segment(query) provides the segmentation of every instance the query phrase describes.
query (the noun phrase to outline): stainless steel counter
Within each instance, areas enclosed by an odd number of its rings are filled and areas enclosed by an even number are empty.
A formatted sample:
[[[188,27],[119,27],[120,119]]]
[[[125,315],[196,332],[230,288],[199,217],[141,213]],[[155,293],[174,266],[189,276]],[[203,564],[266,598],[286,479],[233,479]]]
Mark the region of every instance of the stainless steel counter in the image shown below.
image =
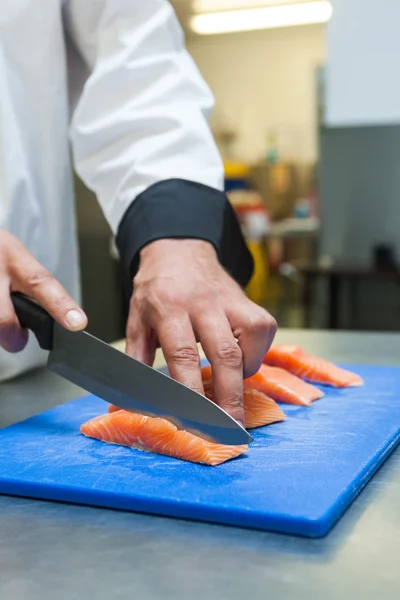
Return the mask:
[[[128,598],[190,600],[216,599],[289,600],[335,600],[359,597],[365,600],[390,600],[400,598],[400,452],[394,452],[331,533],[323,540],[309,540],[287,536],[108,510],[0,496],[0,600],[73,600],[77,599],[116,600]],[[382,335],[283,331],[279,335],[280,341],[299,344],[328,358],[350,362],[400,365],[400,335]],[[50,373],[37,372],[12,383],[0,385],[0,426],[4,426],[77,396],[80,391]]]

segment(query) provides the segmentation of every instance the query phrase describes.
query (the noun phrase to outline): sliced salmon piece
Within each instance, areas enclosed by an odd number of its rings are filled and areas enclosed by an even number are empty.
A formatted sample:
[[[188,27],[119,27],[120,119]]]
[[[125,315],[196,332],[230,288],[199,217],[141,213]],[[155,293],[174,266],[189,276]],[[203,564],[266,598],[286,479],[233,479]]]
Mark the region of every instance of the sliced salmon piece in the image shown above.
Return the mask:
[[[316,357],[307,353],[298,346],[274,345],[265,356],[264,361],[267,365],[284,368],[291,373],[313,382],[340,388],[359,386],[363,385],[363,380],[359,375],[343,369],[324,359]]]
[[[273,399],[256,389],[245,388],[243,394],[245,421],[245,425],[246,429],[250,429],[267,425],[285,420],[286,416]],[[205,394],[210,400],[215,401],[214,396],[212,380],[207,378],[203,383]],[[209,375],[212,371],[206,371],[204,375]]]
[[[203,383],[206,382],[210,382],[212,379],[212,370],[211,365],[207,365],[202,368],[201,371]]]
[[[308,406],[314,401],[324,396],[322,391],[283,369],[262,365],[257,373],[253,376],[244,380],[244,389],[255,389],[278,402]],[[212,374],[210,365],[202,369],[203,384],[211,379]]]
[[[244,380],[244,386],[249,388],[258,390],[269,396],[277,402],[299,405],[308,406],[314,401],[323,397],[324,393],[314,386],[304,381],[295,375],[281,368],[264,365],[262,365],[259,371],[253,376]]]
[[[166,419],[141,415],[120,409],[110,409],[113,412],[93,418],[81,426],[80,430],[83,435],[109,443],[118,444],[146,451],[164,455],[187,461],[214,466],[221,464],[246,452],[249,446],[245,445],[230,446],[212,443],[183,430],[179,430],[176,426]]]
[[[247,429],[251,429],[261,427],[275,423],[284,421],[286,417],[285,413],[280,408],[273,399],[267,396],[263,393],[255,389],[244,389],[245,425]]]

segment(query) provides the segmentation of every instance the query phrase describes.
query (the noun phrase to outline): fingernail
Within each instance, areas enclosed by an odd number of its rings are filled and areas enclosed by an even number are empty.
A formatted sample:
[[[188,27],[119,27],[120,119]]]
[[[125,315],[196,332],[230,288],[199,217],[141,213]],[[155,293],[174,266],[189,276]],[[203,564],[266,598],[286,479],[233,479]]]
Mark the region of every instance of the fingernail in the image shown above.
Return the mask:
[[[67,314],[66,316],[66,320],[69,326],[73,328],[77,328],[83,325],[85,321],[85,319],[84,315],[80,312],[76,310],[70,310]]]

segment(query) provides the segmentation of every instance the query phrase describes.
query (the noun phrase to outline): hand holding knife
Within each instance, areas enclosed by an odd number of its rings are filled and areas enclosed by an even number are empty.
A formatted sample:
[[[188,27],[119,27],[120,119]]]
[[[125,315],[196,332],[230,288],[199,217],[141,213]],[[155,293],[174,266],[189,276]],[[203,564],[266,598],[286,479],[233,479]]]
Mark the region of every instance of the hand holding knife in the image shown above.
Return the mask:
[[[124,409],[152,416],[160,416],[172,420],[181,428],[217,443],[233,445],[250,443],[252,438],[245,429],[223,410],[211,401],[162,373],[118,351],[85,331],[71,332],[62,327],[38,304],[19,293],[12,293],[11,297],[15,311],[22,326],[32,331],[36,337],[42,349],[49,351],[48,368],[89,392]]]

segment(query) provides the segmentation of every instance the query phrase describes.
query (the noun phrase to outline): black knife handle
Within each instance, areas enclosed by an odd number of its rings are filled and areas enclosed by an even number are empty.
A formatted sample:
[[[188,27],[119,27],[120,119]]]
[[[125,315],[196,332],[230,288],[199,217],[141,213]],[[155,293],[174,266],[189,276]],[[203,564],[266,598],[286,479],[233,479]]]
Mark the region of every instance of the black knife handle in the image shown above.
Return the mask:
[[[53,346],[53,334],[54,320],[49,313],[36,303],[20,293],[11,293],[11,298],[15,312],[21,325],[24,329],[28,329],[32,331],[36,337],[41,348],[48,351],[52,350]]]

